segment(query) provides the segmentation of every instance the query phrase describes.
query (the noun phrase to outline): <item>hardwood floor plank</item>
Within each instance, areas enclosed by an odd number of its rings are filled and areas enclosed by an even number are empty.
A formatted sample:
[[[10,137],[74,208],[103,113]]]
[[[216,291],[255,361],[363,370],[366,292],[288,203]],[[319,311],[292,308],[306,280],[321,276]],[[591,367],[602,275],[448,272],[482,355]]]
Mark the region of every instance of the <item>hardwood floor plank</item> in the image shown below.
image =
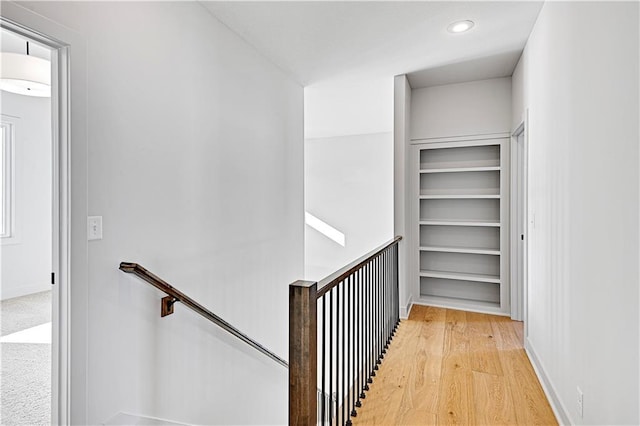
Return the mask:
[[[420,410],[418,409],[409,411],[402,416],[398,418],[397,425],[409,426],[416,425],[433,425],[437,424],[437,415],[430,412],[426,410]]]
[[[518,350],[506,351],[500,354],[503,364],[516,410],[516,417],[519,424],[538,425],[553,425],[557,424],[554,414],[538,381],[534,371],[523,349]]]
[[[474,371],[492,374],[502,376],[503,373],[494,334],[489,315],[468,312],[466,315],[467,321],[466,335],[468,336],[470,344],[471,362],[472,362],[471,369]]]
[[[505,377],[474,371],[473,372],[473,383],[474,405],[475,416],[477,424],[485,425],[494,424],[500,425],[517,424],[511,393],[509,392],[507,380]]]
[[[496,316],[488,316],[493,332],[496,337],[496,346],[501,351],[523,349],[523,341],[516,331],[512,321],[506,317]]]
[[[522,324],[503,317],[424,306],[414,306],[409,319],[402,322],[395,337],[356,417],[352,418],[353,424],[368,425],[492,424],[557,424],[546,398],[524,351],[522,341]]]
[[[400,407],[405,396],[405,391],[413,364],[409,358],[416,352],[418,343],[421,321],[403,321],[400,326],[391,344],[384,361],[373,379],[373,383],[369,385],[371,390],[366,393],[366,398],[362,400],[362,407],[358,409],[358,416],[352,419],[353,424],[373,425],[394,424],[396,413],[400,411]]]
[[[447,424],[474,424],[474,414],[472,408],[472,384],[471,361],[469,355],[469,340],[466,334],[467,325],[465,311],[447,310],[446,317],[445,338],[443,348],[443,358],[441,374],[440,395],[437,414],[440,423]]]
[[[411,371],[411,379],[408,383],[408,393],[411,397],[411,410],[427,410],[432,413],[436,413],[438,401],[443,354],[446,311],[442,309],[432,309],[426,311],[420,326],[420,332],[418,336],[418,343]]]
[[[496,335],[500,336],[497,341],[501,349],[499,355],[509,386],[516,411],[516,416],[518,424],[543,425],[558,424],[531,364],[523,348],[523,341],[519,329],[521,330],[521,324],[504,318],[495,318],[491,317],[491,324]]]

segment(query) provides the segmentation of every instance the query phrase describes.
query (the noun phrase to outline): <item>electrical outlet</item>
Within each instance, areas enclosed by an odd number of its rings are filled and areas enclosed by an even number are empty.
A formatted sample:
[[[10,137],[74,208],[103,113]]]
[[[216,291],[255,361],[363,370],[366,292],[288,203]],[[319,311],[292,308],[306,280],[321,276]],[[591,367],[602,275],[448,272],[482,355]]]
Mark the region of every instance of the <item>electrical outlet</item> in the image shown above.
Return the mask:
[[[583,418],[583,406],[584,408],[583,401],[583,393],[579,387],[577,387],[577,410],[580,417],[581,418]]]
[[[92,216],[88,218],[88,223],[87,221],[88,230],[87,232],[88,236],[88,240],[98,240],[102,239],[102,216]]]

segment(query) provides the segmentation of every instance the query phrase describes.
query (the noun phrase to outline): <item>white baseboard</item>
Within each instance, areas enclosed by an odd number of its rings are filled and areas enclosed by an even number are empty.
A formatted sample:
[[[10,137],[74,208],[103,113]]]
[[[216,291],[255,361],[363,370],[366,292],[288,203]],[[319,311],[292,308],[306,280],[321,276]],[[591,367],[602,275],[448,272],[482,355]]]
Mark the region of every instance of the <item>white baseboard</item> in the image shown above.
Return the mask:
[[[51,283],[41,283],[39,284],[35,284],[15,287],[3,286],[0,291],[0,300],[5,300],[28,295],[32,294],[46,291],[51,290]]]
[[[400,307],[400,318],[403,319],[408,319],[413,303],[412,302],[412,297],[410,296],[407,301],[405,305]]]
[[[528,339],[525,339],[525,351],[541,384],[543,390],[560,425],[569,425],[573,424],[570,419],[568,412],[560,400],[556,391],[545,371],[536,353]]]
[[[150,426],[190,426],[187,424],[170,421],[153,417],[134,415],[120,412],[102,424],[110,426],[143,426],[141,425]]]

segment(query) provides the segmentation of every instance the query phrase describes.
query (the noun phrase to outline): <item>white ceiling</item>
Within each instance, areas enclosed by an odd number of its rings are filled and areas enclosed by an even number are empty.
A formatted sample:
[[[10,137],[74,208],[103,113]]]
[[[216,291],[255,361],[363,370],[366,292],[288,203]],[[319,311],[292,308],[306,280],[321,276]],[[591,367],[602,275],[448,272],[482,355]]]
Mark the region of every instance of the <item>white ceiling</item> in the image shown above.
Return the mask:
[[[407,73],[422,72],[409,75],[412,85],[429,85],[510,75],[532,28],[542,5],[540,1],[515,2],[511,1],[484,2],[425,1],[411,2],[390,1],[372,2],[348,2],[334,1],[312,2],[285,1],[277,2],[217,2],[201,1],[203,5],[217,18],[303,85],[308,86],[329,80],[376,79]],[[461,34],[450,34],[445,30],[450,23],[463,19],[473,20],[476,25],[471,31]],[[472,61],[472,66],[467,66],[466,61]]]

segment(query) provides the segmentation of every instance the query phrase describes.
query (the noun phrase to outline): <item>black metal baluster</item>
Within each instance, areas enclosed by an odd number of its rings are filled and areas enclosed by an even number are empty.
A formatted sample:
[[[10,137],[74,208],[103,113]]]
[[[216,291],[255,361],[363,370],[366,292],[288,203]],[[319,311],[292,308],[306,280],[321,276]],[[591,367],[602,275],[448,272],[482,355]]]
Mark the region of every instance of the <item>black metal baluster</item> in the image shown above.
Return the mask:
[[[387,248],[387,263],[388,267],[387,280],[387,293],[388,297],[387,308],[387,349],[391,341],[392,335],[392,329],[393,307],[393,298],[391,282],[392,282],[392,248]]]
[[[378,305],[378,284],[379,270],[378,257],[376,256],[373,260],[373,304],[372,309],[373,307],[373,371],[372,376],[375,377],[378,366]]]
[[[363,335],[364,337],[363,328],[363,314],[364,310],[363,303],[363,283],[365,270],[365,266],[359,270],[358,301],[359,301],[358,324],[358,356],[357,360],[358,366],[358,379],[357,388],[358,398],[356,403],[356,407],[361,407],[361,399],[364,398],[364,394],[363,389],[364,385],[363,362]]]
[[[352,307],[351,316],[352,338],[350,343],[351,349],[351,356],[350,360],[351,366],[351,376],[350,380],[351,386],[351,417],[357,416],[357,413],[355,409],[355,404],[357,392],[357,383],[356,379],[357,375],[356,368],[356,343],[357,339],[356,320],[357,304],[356,300],[357,272],[356,270],[352,275],[351,292]]]
[[[397,306],[396,315],[396,320],[395,329],[397,332],[397,328],[400,322],[399,313],[400,312],[399,301],[399,246],[397,242],[394,247],[395,251],[395,259],[394,263],[395,267],[395,272],[394,277],[395,281],[394,286],[396,294],[396,308]]]
[[[380,351],[379,350],[379,282],[380,272],[379,255],[374,260],[375,267],[374,268],[374,303],[373,301],[374,316],[374,370],[378,370],[379,356]]]
[[[383,327],[384,331],[383,336],[383,355],[387,353],[388,348],[389,326],[388,328],[389,312],[390,306],[389,301],[388,282],[389,272],[388,253],[386,249],[383,253],[384,265],[384,278],[382,292],[383,290],[383,307],[384,311],[383,318]]]
[[[372,357],[371,361],[372,373],[371,372],[372,377],[375,377],[375,363],[377,355],[376,352],[376,329],[377,331],[376,322],[376,270],[376,261],[374,257],[373,261],[371,278],[372,280],[372,284],[371,288],[372,292],[371,307],[372,313],[371,317],[372,347]]]
[[[389,304],[387,288],[388,284],[388,253],[386,249],[383,253],[384,265],[384,270],[383,293],[383,307],[384,311],[383,320],[383,354],[387,355],[386,354],[388,347],[388,312]]]
[[[397,306],[395,296],[395,288],[394,283],[395,269],[394,260],[395,256],[394,252],[394,248],[392,245],[390,253],[390,263],[391,267],[390,274],[390,289],[392,300],[392,307],[390,324],[391,330],[390,329],[391,334],[391,338],[393,338],[395,331],[395,324],[396,312]]]
[[[381,255],[382,267],[381,302],[382,315],[381,322],[382,329],[381,340],[382,349],[381,352],[381,359],[383,359],[386,352],[386,317],[387,313],[386,310],[387,304],[386,285],[387,271],[386,256],[386,252],[383,251]]]
[[[379,355],[378,364],[381,364],[381,361],[384,357],[384,351],[385,353],[384,344],[384,308],[385,304],[384,297],[384,289],[385,271],[384,252],[379,255],[380,265],[380,271],[379,294],[380,297],[379,302],[379,310],[380,314],[379,321],[380,331],[379,336],[380,348]]]
[[[340,284],[340,288],[342,289],[342,356],[341,360],[342,368],[342,386],[339,387],[342,392],[342,398],[339,400],[342,405],[342,422],[339,424],[345,424],[345,420],[347,417],[345,411],[345,396],[346,394],[344,385],[346,381],[345,360],[346,343],[345,334],[346,329],[345,325],[346,321],[345,296],[344,291],[345,286],[345,282],[343,280]]]
[[[393,301],[394,299],[392,289],[392,275],[393,271],[392,252],[392,246],[388,250],[388,278],[387,291],[389,300],[388,309],[388,317],[387,321],[388,327],[388,335],[387,342],[389,346],[392,338],[393,332],[393,315],[394,317]]]
[[[397,283],[397,243],[393,247],[393,266],[392,279],[392,283],[394,298],[394,318],[393,335],[395,336],[396,331],[399,317],[399,300],[396,283]]]
[[[348,349],[348,355],[347,359],[348,367],[348,387],[349,391],[348,396],[348,404],[347,408],[348,416],[348,424],[351,424],[350,418],[352,414],[352,407],[353,390],[352,386],[353,376],[353,366],[351,361],[353,354],[352,348],[353,336],[353,316],[354,306],[352,294],[352,290],[354,283],[354,275],[351,273],[349,286],[347,289],[349,296],[350,303],[349,306],[349,331],[350,337],[347,343]]]
[[[345,350],[346,372],[346,387],[345,392],[346,398],[344,402],[346,410],[346,425],[351,426],[350,413],[350,397],[351,393],[349,384],[351,380],[350,351],[351,329],[350,331],[351,316],[350,318],[351,310],[351,306],[350,287],[352,283],[352,276],[350,276],[345,279],[346,305],[346,313],[345,317],[346,321],[346,345],[344,349]]]
[[[383,271],[382,294],[382,311],[383,309],[382,327],[383,331],[382,336],[382,345],[383,343],[381,359],[383,359],[385,354],[388,347],[387,342],[387,308],[388,304],[387,295],[387,274],[388,270],[387,257],[387,252],[386,250],[382,252]]]
[[[367,276],[369,268],[368,263],[364,265],[364,269],[362,275],[362,391],[361,398],[365,398],[365,394],[364,391],[368,389],[367,380],[369,377],[369,370],[367,370],[367,333],[368,335],[367,323]]]
[[[392,302],[391,310],[390,327],[390,334],[392,339],[395,332],[395,317],[397,303],[396,305],[395,303],[394,277],[395,273],[394,258],[394,248],[392,245],[390,252],[390,290]]]
[[[352,295],[352,302],[353,306],[352,315],[352,339],[351,346],[352,350],[351,354],[352,374],[351,382],[352,390],[352,398],[351,405],[352,409],[351,416],[354,417],[358,414],[355,409],[358,394],[357,381],[358,374],[357,369],[357,315],[358,309],[357,298],[358,270],[353,272]]]
[[[325,368],[326,334],[326,297],[322,297],[322,328],[321,335],[322,333],[321,354],[321,418],[321,425],[324,425],[325,421]]]
[[[340,400],[341,396],[340,379],[340,336],[341,332],[340,327],[340,321],[341,317],[340,312],[340,284],[337,285],[336,292],[336,423],[339,424],[339,416]]]
[[[391,277],[390,286],[393,303],[392,307],[391,320],[391,336],[393,337],[395,333],[395,323],[397,304],[396,302],[395,291],[395,246],[391,246]]]
[[[375,377],[375,362],[377,354],[376,353],[376,307],[376,263],[375,257],[372,261],[371,282],[371,347],[371,377]]]
[[[366,329],[366,342],[365,346],[366,348],[365,369],[367,377],[364,389],[366,391],[370,390],[368,384],[372,383],[371,374],[371,364],[370,360],[371,348],[371,329],[370,324],[371,314],[371,310],[370,295],[371,297],[370,287],[371,279],[370,281],[371,269],[371,261],[367,261],[367,274],[365,290],[366,294],[366,309],[365,313]]]
[[[378,271],[378,301],[377,305],[378,317],[378,356],[376,365],[376,369],[378,369],[383,355],[383,307],[382,292],[383,288],[384,268],[383,260],[381,253],[378,256],[378,262],[379,266]]]
[[[387,312],[385,320],[387,331],[385,337],[386,341],[386,345],[387,351],[389,348],[389,342],[391,338],[391,310],[393,299],[391,296],[391,287],[388,285],[391,281],[391,252],[387,248],[384,253],[384,254],[387,259],[387,269],[385,290],[386,298],[385,305],[387,308]]]
[[[329,300],[329,396],[329,417],[328,419],[329,425],[333,425],[331,419],[333,415],[333,352],[333,289],[331,289],[328,294]]]

